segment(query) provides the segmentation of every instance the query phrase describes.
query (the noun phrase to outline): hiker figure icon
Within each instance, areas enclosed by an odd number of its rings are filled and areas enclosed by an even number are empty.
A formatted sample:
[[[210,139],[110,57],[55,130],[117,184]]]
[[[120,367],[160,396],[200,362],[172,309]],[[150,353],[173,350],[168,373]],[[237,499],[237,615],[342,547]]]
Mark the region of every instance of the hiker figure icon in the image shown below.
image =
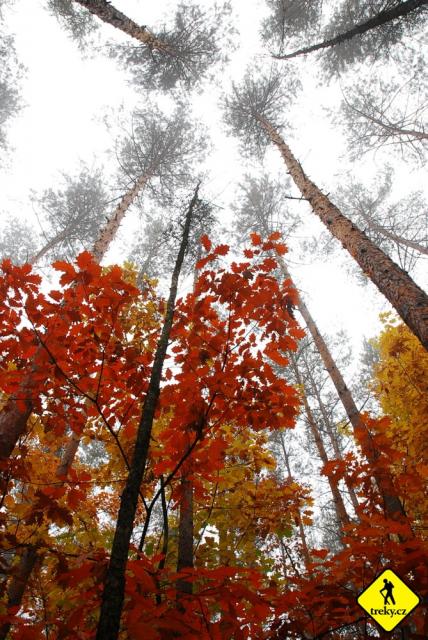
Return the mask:
[[[394,597],[392,593],[393,589],[395,588],[392,582],[385,578],[383,581],[384,583],[384,587],[380,590],[380,594],[383,596],[384,600],[384,605],[391,604],[395,605],[395,601]],[[382,593],[385,591],[385,594]],[[387,601],[390,600],[390,602]]]

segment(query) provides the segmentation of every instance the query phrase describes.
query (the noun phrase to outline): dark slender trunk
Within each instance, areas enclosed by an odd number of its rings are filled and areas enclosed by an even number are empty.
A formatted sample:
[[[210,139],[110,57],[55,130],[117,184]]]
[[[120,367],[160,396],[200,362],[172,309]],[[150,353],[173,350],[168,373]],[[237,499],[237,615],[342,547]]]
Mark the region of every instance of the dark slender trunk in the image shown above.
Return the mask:
[[[151,49],[156,49],[166,53],[170,51],[171,46],[157,39],[145,26],[141,26],[129,18],[106,0],[73,0],[90,11],[94,15],[95,15],[104,22],[118,29],[137,40]]]
[[[147,459],[153,422],[160,390],[160,383],[173,320],[179,277],[188,243],[189,234],[193,211],[198,199],[198,185],[189,206],[186,217],[181,244],[173,272],[165,319],[161,334],[156,351],[150,379],[140,421],[130,470],[125,487],[121,496],[120,505],[109,565],[105,582],[96,640],[117,640],[119,634],[121,613],[123,605],[125,582],[125,572],[137,503],[141,483]]]
[[[162,475],[160,479],[161,485],[161,504],[162,508],[163,528],[163,535],[162,550],[161,552],[163,556],[159,564],[159,570],[161,570],[165,567],[168,550],[169,540],[169,529],[168,512],[165,491],[164,479]]]
[[[350,40],[356,36],[361,35],[371,30],[382,26],[392,21],[396,20],[413,12],[428,4],[428,0],[407,0],[391,8],[380,12],[366,21],[355,26],[347,31],[327,40],[295,51],[287,54],[277,55],[272,56],[276,59],[285,60],[326,48],[332,47]]]
[[[10,456],[19,438],[25,433],[27,422],[33,409],[33,403],[34,371],[38,369],[36,363],[44,347],[40,345],[33,357],[33,366],[31,371],[25,375],[16,395],[10,397],[0,414],[0,461],[7,460]],[[129,208],[150,178],[150,174],[145,174],[140,177],[128,192],[124,195],[105,225],[101,230],[98,238],[93,246],[92,253],[100,263],[106,253],[118,230],[120,224]],[[17,398],[24,402],[24,407],[18,407]]]
[[[428,350],[428,296],[414,281],[345,216],[341,212],[330,200],[305,174],[300,164],[296,159],[288,146],[272,125],[262,117],[257,116],[260,124],[273,142],[278,148],[293,180],[304,198],[308,200],[313,210],[329,230],[332,235],[338,239],[372,281],[389,301],[410,329],[419,339],[424,347]]]
[[[177,572],[187,568],[193,568],[194,564],[193,557],[194,528],[193,517],[193,482],[184,476],[181,481],[183,496],[180,503],[179,516],[178,539],[178,553]],[[192,594],[192,583],[183,579],[177,582],[177,591],[183,593],[188,594]]]

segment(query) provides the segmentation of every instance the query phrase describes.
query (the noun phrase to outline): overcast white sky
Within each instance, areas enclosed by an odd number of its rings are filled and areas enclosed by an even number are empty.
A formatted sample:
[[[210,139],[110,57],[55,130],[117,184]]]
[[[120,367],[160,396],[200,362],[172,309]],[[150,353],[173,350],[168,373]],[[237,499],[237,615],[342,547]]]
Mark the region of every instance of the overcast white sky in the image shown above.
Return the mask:
[[[137,101],[147,98],[140,88],[138,96],[128,84],[125,73],[106,57],[84,58],[76,46],[43,7],[42,0],[16,0],[13,7],[5,11],[7,25],[15,34],[18,57],[28,70],[21,86],[26,107],[10,128],[10,141],[14,150],[0,174],[0,215],[11,214],[32,218],[29,189],[43,190],[57,185],[59,172],[75,172],[80,159],[95,165],[110,163],[105,151],[113,146],[113,139],[100,120],[108,108],[130,110]],[[348,331],[357,358],[362,338],[375,335],[379,331],[378,313],[390,307],[373,286],[360,287],[344,266],[352,262],[344,252],[325,261],[307,254],[301,262],[296,252],[290,251],[291,266],[312,313],[324,332],[331,334],[341,329]],[[335,107],[340,96],[339,86],[317,86],[309,64],[301,62],[304,91],[291,114],[295,126],[290,142],[294,151],[313,180],[326,191],[333,192],[347,165],[340,157],[344,150],[341,132],[332,128],[323,107]],[[208,165],[210,176],[205,192],[223,207],[223,217],[231,216],[227,208],[244,167],[235,141],[226,137],[218,105],[220,93],[212,90],[195,99],[195,113],[208,125],[214,147]],[[238,80],[247,65],[256,62],[270,64],[266,51],[262,54],[257,35],[260,16],[266,10],[262,1],[231,0],[240,30],[240,46],[232,61],[229,71],[223,75],[223,90],[227,90],[231,77]],[[115,6],[140,23],[151,27],[173,15],[174,2],[142,2],[138,0],[114,0]],[[422,172],[402,165],[399,184],[402,191],[421,187]],[[358,177],[369,180],[384,159],[367,157],[353,171]],[[303,234],[319,235],[324,227],[303,204],[302,213],[306,220]],[[111,27],[102,24],[99,33],[100,52],[108,39],[127,40]],[[272,172],[286,172],[277,153],[273,148],[267,155],[265,165]],[[120,263],[119,243],[109,256]],[[210,0],[203,0],[200,4],[210,6]],[[122,237],[127,237],[125,221]]]

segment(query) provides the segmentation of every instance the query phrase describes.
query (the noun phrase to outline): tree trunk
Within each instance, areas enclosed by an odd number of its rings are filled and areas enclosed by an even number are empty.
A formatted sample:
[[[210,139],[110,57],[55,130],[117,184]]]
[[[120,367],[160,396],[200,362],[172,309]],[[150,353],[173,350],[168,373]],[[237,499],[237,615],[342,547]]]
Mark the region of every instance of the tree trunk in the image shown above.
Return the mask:
[[[297,522],[302,548],[302,553],[304,562],[306,570],[311,562],[311,558],[304,528],[300,513],[300,510],[298,510],[297,518]],[[288,478],[292,483],[294,480],[291,470],[289,459],[289,456],[286,451],[282,432],[279,432],[280,440],[284,458],[287,470]]]
[[[297,296],[297,307],[303,318],[320,356],[342,403],[353,429],[356,442],[358,441],[356,434],[358,429],[365,428],[361,420],[359,411],[341,373],[338,368],[328,347],[300,294]],[[393,487],[392,480],[384,475],[376,475],[375,479],[383,500],[386,513],[392,518],[406,515],[402,504]],[[362,449],[363,454],[371,464],[375,464],[377,454],[372,447],[368,447],[363,444]],[[276,260],[285,278],[293,280],[285,262],[281,256],[276,256]],[[269,235],[270,231],[265,222],[263,222],[265,232]],[[303,170],[299,168],[304,177]]]
[[[113,26],[137,40],[151,49],[156,49],[166,53],[171,52],[171,46],[159,40],[144,26],[139,25],[117,9],[112,4],[106,0],[73,0],[85,8],[104,22]]]
[[[369,228],[377,231],[389,239],[397,244],[405,246],[415,250],[425,255],[428,255],[428,247],[425,247],[415,241],[409,240],[392,232],[387,229],[382,225],[371,218],[366,214],[361,211],[359,213],[367,224]]]
[[[428,4],[428,0],[407,0],[391,8],[380,12],[366,21],[357,25],[345,32],[327,40],[295,51],[287,54],[279,55],[272,55],[276,59],[285,60],[326,48],[334,46],[350,40],[358,35],[362,35],[368,31],[382,26],[387,23],[400,18]]]
[[[22,411],[18,406],[15,397],[11,396],[8,400],[0,415],[0,461],[7,460],[10,456],[19,438],[25,433],[27,423],[33,408],[33,381],[34,363],[32,371],[26,374],[20,386],[17,396],[26,405]],[[116,234],[120,224],[129,208],[151,177],[150,174],[145,174],[140,177],[129,191],[125,194],[102,230],[93,247],[92,252],[96,259],[101,262]],[[44,348],[40,344],[33,358],[33,364]]]
[[[419,339],[424,347],[428,350],[428,297],[425,293],[409,276],[406,272],[399,267],[360,230],[347,218],[339,210],[329,199],[305,174],[301,166],[274,127],[261,116],[257,116],[259,122],[272,141],[278,148],[293,180],[303,196],[309,201],[313,210],[330,231],[332,235],[338,239],[373,282],[389,301],[409,328]]]
[[[303,389],[302,400],[306,416],[308,426],[315,442],[321,462],[325,465],[329,461],[324,444],[306,395],[303,382],[297,365],[294,356],[290,354],[290,362],[296,378],[297,384]],[[327,479],[330,487],[336,514],[336,519],[343,534],[343,527],[347,525],[350,521],[337,482],[327,474]]]
[[[192,481],[183,476],[181,481],[183,496],[180,503],[178,535],[178,553],[177,570],[178,572],[186,568],[193,568],[194,563],[193,558],[194,525],[193,520],[193,485]],[[188,594],[192,594],[192,583],[182,579],[177,582],[177,591],[183,593]]]
[[[56,470],[56,476],[59,478],[66,478],[71,467],[77,452],[81,439],[81,435],[72,432],[67,443],[66,444],[65,449],[61,457],[61,461]]]
[[[301,296],[298,294],[297,307],[303,318],[312,337],[326,369],[329,374],[347,414],[349,420],[354,430],[355,439],[357,442],[356,432],[360,429],[365,428],[361,420],[359,411],[347,386],[341,373],[336,364],[324,339],[320,333],[316,324],[304,302]],[[375,475],[375,479],[384,502],[385,511],[390,517],[405,516],[405,512],[400,500],[393,488],[391,479],[383,476]],[[363,444],[362,449],[363,454],[371,464],[375,463],[377,454],[372,447]],[[277,260],[286,278],[292,279],[284,261],[278,257]]]
[[[38,558],[36,546],[31,545],[26,548],[21,557],[20,561],[8,586],[7,591],[7,604],[8,608],[15,607],[20,607],[26,586],[29,578],[36,563]],[[5,623],[0,629],[0,640],[5,640],[11,627],[11,623]]]
[[[336,460],[342,460],[343,458],[342,453],[339,446],[336,434],[318,388],[312,375],[309,367],[307,368],[308,375],[324,422],[334,453]],[[344,480],[355,512],[358,515],[359,504],[352,481],[350,482],[349,478],[345,476]]]
[[[120,225],[129,208],[146,185],[151,177],[150,173],[146,173],[141,175],[130,190],[125,194],[117,206],[112,215],[107,221],[92,249],[92,253],[98,262],[101,262],[109,248],[116,235]]]
[[[27,546],[22,555],[16,572],[11,577],[7,591],[8,598],[7,603],[7,607],[21,606],[22,601],[28,581],[36,564],[37,560],[42,561],[42,555],[38,553],[39,549],[37,544]],[[80,441],[80,437],[76,434],[72,433],[57,467],[55,474],[57,478],[66,478],[76,455]],[[12,624],[7,624],[0,628],[0,640],[5,640]]]
[[[354,111],[363,117],[377,125],[387,131],[392,135],[399,136],[407,136],[411,138],[415,138],[417,140],[428,140],[428,135],[425,131],[414,129],[406,129],[390,123],[384,121],[358,109],[354,106],[348,103],[349,107]]]
[[[164,324],[156,351],[150,379],[140,421],[130,470],[125,487],[122,493],[109,565],[105,581],[101,609],[96,638],[98,640],[117,640],[119,632],[125,585],[125,573],[137,502],[148,453],[153,422],[160,390],[162,371],[173,321],[175,302],[177,293],[179,276],[187,247],[193,210],[198,200],[199,183],[188,208],[185,222],[182,239],[172,277]]]
[[[59,243],[67,238],[73,226],[67,227],[60,232],[53,238],[46,243],[41,249],[28,260],[28,264],[34,265],[51,249]]]

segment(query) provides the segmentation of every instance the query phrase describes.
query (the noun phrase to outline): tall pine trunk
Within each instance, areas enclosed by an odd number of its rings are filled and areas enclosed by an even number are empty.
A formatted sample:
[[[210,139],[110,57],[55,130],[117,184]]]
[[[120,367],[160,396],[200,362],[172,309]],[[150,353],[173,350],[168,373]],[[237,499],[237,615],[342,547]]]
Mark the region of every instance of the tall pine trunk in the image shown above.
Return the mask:
[[[287,54],[277,55],[272,56],[276,59],[285,60],[326,48],[332,47],[348,41],[356,36],[361,35],[371,30],[382,26],[394,20],[396,20],[428,4],[428,0],[407,0],[389,9],[384,10],[362,23],[356,25],[347,31],[327,40],[295,51]]]
[[[362,422],[359,411],[341,373],[336,364],[328,347],[315,322],[301,296],[297,297],[297,307],[303,318],[320,356],[338,394],[350,423],[354,429],[355,441],[359,441],[356,435],[359,430],[365,427]],[[393,487],[392,479],[384,474],[374,476],[384,503],[385,512],[392,518],[406,515],[402,504]],[[375,464],[377,457],[377,452],[368,444],[362,444],[362,453],[371,464]],[[284,276],[291,279],[291,276],[283,260],[277,258]]]
[[[120,505],[112,547],[110,560],[105,581],[96,640],[117,640],[120,627],[120,621],[124,597],[126,567],[140,487],[146,464],[153,422],[159,396],[162,371],[172,326],[179,278],[188,242],[193,212],[198,200],[199,184],[196,189],[187,211],[181,243],[172,276],[164,323],[158,343],[146,396],[138,429],[133,456],[126,484],[121,496]]]
[[[11,396],[0,414],[0,460],[8,460],[19,438],[25,433],[27,423],[33,408],[33,384],[36,358],[43,348],[40,344],[33,358],[32,370],[24,376],[17,394],[19,398],[24,404],[24,408],[19,407],[14,396]],[[120,224],[129,208],[150,178],[150,174],[145,174],[140,177],[129,191],[124,195],[106,224],[101,230],[99,236],[94,245],[92,253],[100,263],[106,253],[118,230]]]
[[[73,0],[87,9],[104,22],[118,29],[137,40],[151,49],[156,49],[168,53],[173,53],[170,45],[159,40],[144,26],[141,26],[129,18],[106,0]]]
[[[308,545],[303,523],[299,509],[297,513],[296,522],[299,531],[299,535],[301,543],[302,549],[302,554],[304,563],[307,570],[311,562],[311,558]],[[289,459],[289,455],[286,450],[284,440],[283,433],[279,432],[280,441],[284,459],[286,466],[288,478],[289,482],[294,482]]]
[[[316,421],[309,404],[304,387],[303,381],[294,356],[290,354],[291,365],[294,372],[297,383],[303,390],[302,397],[303,406],[305,411],[307,423],[315,443],[321,462],[325,465],[329,461],[322,437],[318,428]],[[336,519],[343,535],[343,528],[350,522],[341,493],[339,489],[338,484],[331,476],[327,475],[327,478],[332,496],[336,515]]]
[[[309,367],[307,367],[307,372],[313,388],[314,392],[326,429],[336,460],[344,460],[340,449],[337,437],[337,433],[332,424],[326,408],[318,388]],[[359,504],[353,484],[346,475],[344,479],[355,513],[358,514],[359,509]]]
[[[414,281],[345,216],[341,212],[330,200],[305,174],[302,167],[273,125],[259,115],[258,121],[271,140],[278,148],[293,180],[303,196],[311,205],[314,212],[326,226],[334,237],[338,239],[372,281],[389,301],[409,328],[419,339],[424,347],[428,350],[428,296]]]

